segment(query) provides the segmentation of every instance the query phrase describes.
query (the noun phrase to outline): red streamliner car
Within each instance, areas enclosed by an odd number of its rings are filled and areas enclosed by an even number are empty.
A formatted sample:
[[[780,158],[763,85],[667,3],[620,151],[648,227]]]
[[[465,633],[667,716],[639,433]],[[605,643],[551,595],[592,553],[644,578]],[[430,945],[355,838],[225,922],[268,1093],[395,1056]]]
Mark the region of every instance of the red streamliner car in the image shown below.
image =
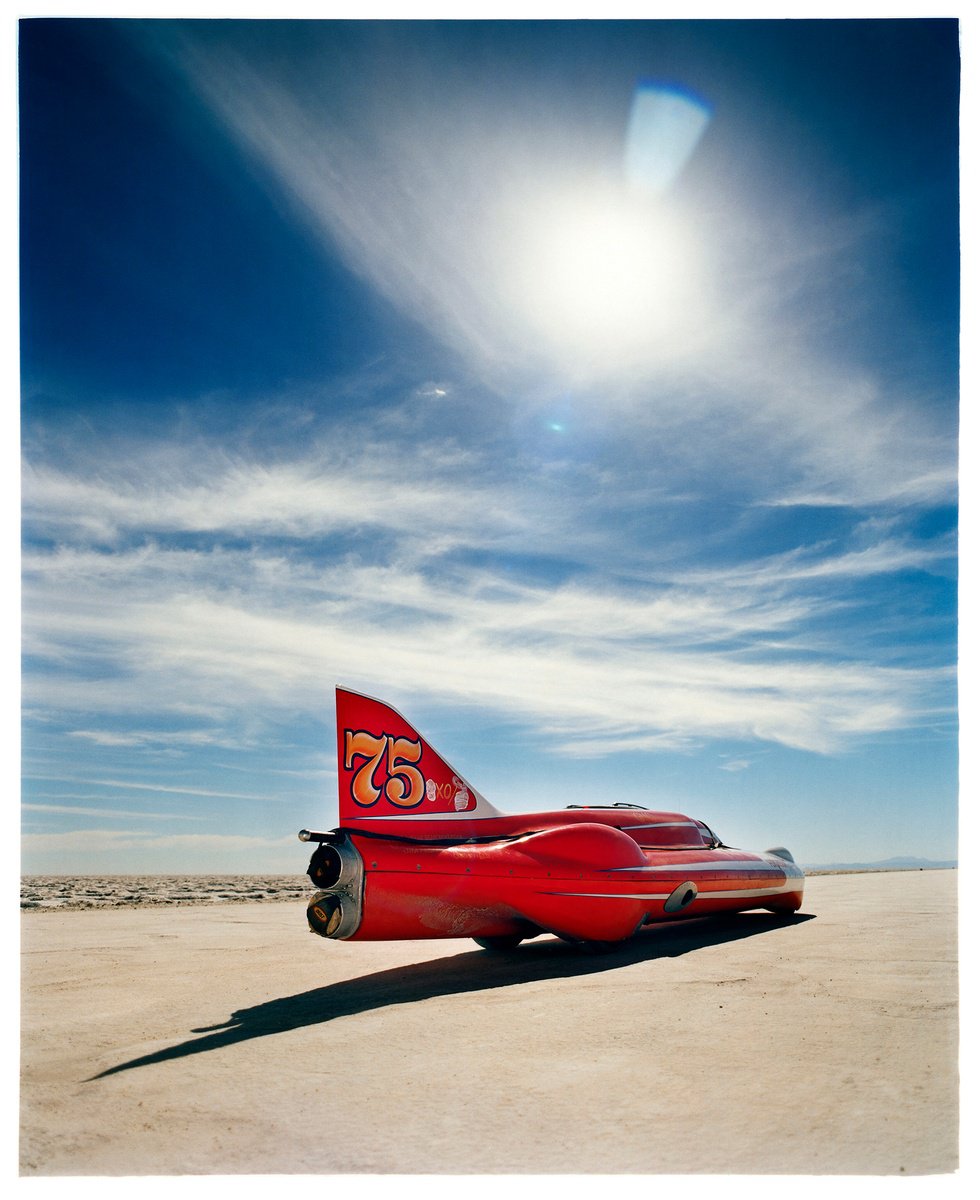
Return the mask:
[[[788,915],[802,906],[804,874],[784,847],[755,854],[726,846],[703,822],[678,813],[650,811],[636,804],[618,803],[519,815],[502,814],[471,786],[392,707],[364,695],[337,688],[337,719],[340,827],[328,832],[299,831],[300,840],[318,843],[308,870],[317,891],[306,909],[311,930],[324,937],[351,941],[472,937],[485,949],[504,950],[543,933],[592,946],[621,942],[649,923],[761,908]]]

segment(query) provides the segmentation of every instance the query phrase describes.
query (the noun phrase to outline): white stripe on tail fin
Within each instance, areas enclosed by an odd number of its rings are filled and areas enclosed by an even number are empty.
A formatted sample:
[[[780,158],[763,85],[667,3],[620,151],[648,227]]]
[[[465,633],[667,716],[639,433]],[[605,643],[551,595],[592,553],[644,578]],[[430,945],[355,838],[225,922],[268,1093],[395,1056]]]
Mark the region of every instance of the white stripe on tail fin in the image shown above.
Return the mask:
[[[373,818],[445,820],[498,817],[502,815],[440,756],[396,710],[378,700],[338,687],[336,691],[339,797],[339,823]]]

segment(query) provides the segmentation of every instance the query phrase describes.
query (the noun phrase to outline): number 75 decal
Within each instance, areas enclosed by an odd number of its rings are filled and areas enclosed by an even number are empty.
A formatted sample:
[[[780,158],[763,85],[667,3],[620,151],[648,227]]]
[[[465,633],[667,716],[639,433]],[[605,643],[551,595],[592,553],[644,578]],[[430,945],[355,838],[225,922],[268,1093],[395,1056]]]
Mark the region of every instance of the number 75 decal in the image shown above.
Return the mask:
[[[376,736],[364,731],[344,730],[344,765],[347,770],[354,770],[355,760],[364,759],[363,763],[356,770],[351,783],[351,794],[354,802],[363,807],[373,806],[382,794],[382,788],[375,785],[375,776],[383,760],[387,777],[383,785],[384,798],[397,807],[410,808],[420,804],[425,794],[425,781],[416,766],[422,755],[421,742],[389,735]]]

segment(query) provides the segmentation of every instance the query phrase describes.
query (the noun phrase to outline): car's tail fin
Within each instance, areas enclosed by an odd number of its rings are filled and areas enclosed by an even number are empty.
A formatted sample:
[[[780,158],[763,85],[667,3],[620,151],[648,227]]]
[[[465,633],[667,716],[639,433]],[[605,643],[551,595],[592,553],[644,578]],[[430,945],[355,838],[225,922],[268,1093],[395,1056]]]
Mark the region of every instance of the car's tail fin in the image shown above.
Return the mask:
[[[336,693],[340,823],[369,818],[414,818],[446,820],[502,816],[441,757],[396,710],[378,700],[338,687]]]

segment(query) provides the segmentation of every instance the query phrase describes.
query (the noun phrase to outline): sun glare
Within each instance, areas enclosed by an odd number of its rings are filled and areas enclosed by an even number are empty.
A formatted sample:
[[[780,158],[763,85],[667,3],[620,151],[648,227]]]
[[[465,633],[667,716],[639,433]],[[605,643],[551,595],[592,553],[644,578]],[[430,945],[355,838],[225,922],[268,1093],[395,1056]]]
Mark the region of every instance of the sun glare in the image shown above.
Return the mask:
[[[526,222],[517,271],[520,307],[529,329],[549,350],[571,366],[603,372],[621,366],[652,365],[679,350],[678,342],[693,323],[702,322],[701,267],[697,248],[679,220],[660,204],[633,198],[618,190],[542,207]]]

